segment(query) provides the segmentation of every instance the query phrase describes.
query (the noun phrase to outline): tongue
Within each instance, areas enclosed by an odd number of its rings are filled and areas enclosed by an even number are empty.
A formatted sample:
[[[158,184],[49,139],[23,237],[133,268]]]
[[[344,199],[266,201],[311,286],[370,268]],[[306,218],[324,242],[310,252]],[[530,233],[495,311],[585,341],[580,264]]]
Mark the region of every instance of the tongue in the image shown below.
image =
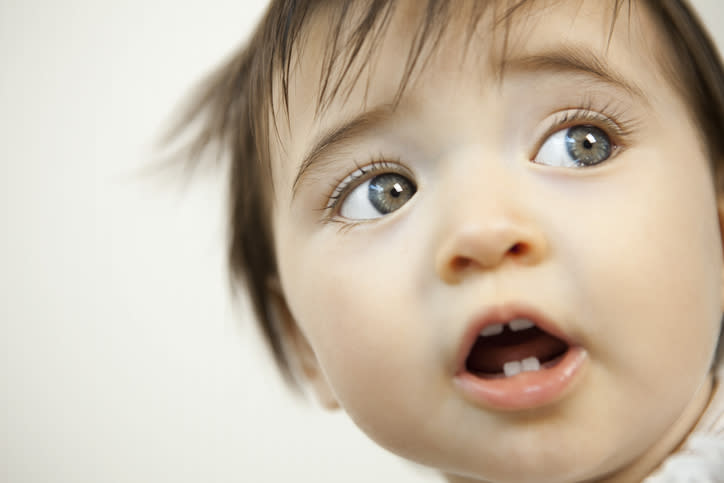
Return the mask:
[[[565,342],[537,328],[533,328],[518,332],[512,332],[508,330],[499,335],[491,337],[478,337],[470,353],[466,362],[467,369],[474,372],[499,373],[503,371],[503,366],[506,362],[522,360],[529,357],[536,357],[541,364],[563,353],[568,347]]]

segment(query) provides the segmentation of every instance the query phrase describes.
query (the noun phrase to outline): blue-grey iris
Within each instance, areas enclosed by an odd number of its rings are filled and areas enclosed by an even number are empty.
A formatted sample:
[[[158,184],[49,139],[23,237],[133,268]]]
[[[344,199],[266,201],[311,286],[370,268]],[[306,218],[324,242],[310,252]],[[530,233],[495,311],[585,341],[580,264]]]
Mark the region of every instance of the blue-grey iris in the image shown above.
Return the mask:
[[[566,132],[566,147],[568,152],[572,159],[576,160],[581,166],[591,166],[603,162],[611,156],[612,148],[610,139],[604,131],[594,126],[588,125],[573,126]]]
[[[378,212],[382,214],[386,214],[398,209],[408,201],[416,193],[416,188],[414,184],[403,176],[393,173],[386,173],[375,177],[369,182],[368,195],[369,200]]]

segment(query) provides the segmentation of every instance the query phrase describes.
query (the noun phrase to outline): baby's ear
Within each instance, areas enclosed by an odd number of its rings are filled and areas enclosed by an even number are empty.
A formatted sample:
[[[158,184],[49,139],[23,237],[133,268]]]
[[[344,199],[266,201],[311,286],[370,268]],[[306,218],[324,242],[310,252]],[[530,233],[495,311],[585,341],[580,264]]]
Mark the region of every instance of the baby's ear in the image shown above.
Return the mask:
[[[314,392],[316,398],[323,407],[330,410],[338,409],[340,407],[314,352],[308,340],[292,315],[282,291],[280,282],[275,278],[268,281],[269,301],[271,310],[280,334],[283,349],[289,363],[292,373]]]

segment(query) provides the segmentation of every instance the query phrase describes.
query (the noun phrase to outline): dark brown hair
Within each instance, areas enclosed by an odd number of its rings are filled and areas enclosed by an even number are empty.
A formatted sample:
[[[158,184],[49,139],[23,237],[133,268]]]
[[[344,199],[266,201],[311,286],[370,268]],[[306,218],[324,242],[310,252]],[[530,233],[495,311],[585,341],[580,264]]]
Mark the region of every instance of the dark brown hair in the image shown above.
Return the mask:
[[[321,9],[332,14],[326,51],[320,53],[323,57],[317,111],[322,111],[333,98],[348,94],[344,79],[357,79],[358,71],[376,48],[397,4],[394,0],[273,0],[248,43],[203,81],[192,98],[184,114],[171,131],[168,141],[184,137],[188,128],[195,126],[199,128],[182,154],[189,163],[195,163],[211,147],[230,159],[229,265],[233,284],[243,283],[248,290],[257,317],[283,375],[293,383],[288,361],[282,347],[282,334],[272,314],[270,283],[277,273],[269,209],[269,191],[272,187],[269,148],[270,126],[277,126],[276,112],[288,112],[289,78],[294,54],[301,46],[309,20]],[[618,16],[637,3],[646,7],[667,40],[659,61],[686,103],[702,132],[721,193],[721,171],[718,163],[724,159],[724,73],[718,53],[702,24],[684,0],[611,0],[611,32]],[[398,100],[412,75],[424,67],[426,47],[434,47],[440,39],[449,17],[460,4],[446,0],[428,0],[419,3],[424,11],[407,54],[404,75],[398,91]],[[494,8],[493,19],[495,25],[502,25],[506,36],[510,20],[537,0],[486,1],[471,2],[470,34],[488,8]]]

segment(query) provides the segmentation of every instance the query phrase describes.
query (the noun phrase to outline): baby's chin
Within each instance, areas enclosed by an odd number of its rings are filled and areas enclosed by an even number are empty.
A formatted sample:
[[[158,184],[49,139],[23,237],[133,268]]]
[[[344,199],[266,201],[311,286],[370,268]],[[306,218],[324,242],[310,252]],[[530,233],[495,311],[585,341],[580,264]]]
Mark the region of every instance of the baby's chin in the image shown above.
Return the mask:
[[[489,445],[476,451],[471,448],[463,449],[456,455],[448,454],[449,460],[424,463],[439,469],[450,483],[469,483],[476,482],[499,483],[625,483],[640,481],[653,472],[686,436],[668,431],[664,434],[650,439],[627,440],[619,436],[592,434],[587,442],[566,439],[563,433],[558,439],[553,431],[546,439],[526,438],[509,438],[504,445],[491,441]],[[630,432],[641,434],[641,428],[629,427]]]
[[[502,460],[490,459],[486,463],[482,459],[478,462],[481,467],[478,471],[471,469],[467,471],[457,469],[443,470],[443,474],[450,483],[471,483],[476,482],[499,483],[576,483],[602,481],[625,469],[626,465],[622,465],[611,462],[590,461],[560,448],[559,454],[542,460],[537,457],[530,458],[515,456]],[[546,455],[550,455],[550,451],[546,451]]]
[[[617,434],[601,435],[592,434],[584,441],[568,432],[562,427],[559,431],[521,432],[502,441],[498,438],[478,439],[478,447],[445,441],[445,437],[437,440],[437,446],[429,440],[424,443],[419,440],[417,448],[384,446],[403,457],[441,471],[450,483],[490,482],[494,483],[576,483],[605,480],[627,470],[656,443],[655,441],[628,443]],[[442,447],[447,448],[442,452],[438,451]]]

